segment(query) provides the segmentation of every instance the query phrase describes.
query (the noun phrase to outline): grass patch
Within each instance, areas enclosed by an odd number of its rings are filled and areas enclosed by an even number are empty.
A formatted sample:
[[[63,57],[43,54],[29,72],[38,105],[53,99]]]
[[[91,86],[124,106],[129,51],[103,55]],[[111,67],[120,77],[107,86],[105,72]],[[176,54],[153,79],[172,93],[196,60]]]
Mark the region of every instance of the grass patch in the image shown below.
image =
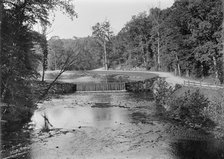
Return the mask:
[[[111,71],[91,71],[87,72],[90,73],[102,75],[117,75],[128,76],[130,81],[138,81],[142,80],[143,81],[147,79],[150,79],[154,77],[158,77],[158,75],[152,73],[142,72],[121,71],[113,71],[109,70]]]

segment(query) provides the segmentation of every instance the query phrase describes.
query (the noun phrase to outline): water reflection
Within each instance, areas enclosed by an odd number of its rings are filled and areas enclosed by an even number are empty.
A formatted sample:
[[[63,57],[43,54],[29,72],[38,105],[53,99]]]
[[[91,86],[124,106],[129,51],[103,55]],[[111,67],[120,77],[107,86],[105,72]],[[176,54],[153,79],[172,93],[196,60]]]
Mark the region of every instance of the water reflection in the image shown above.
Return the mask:
[[[129,121],[128,113],[127,110],[121,109],[116,107],[102,108],[81,107],[71,108],[64,108],[58,107],[56,108],[48,109],[43,112],[41,111],[35,112],[32,118],[32,122],[35,124],[35,128],[37,129],[41,129],[45,126],[45,122],[43,116],[43,114],[47,114],[46,115],[51,125],[52,124],[54,128],[60,128],[71,129],[76,128],[80,126],[85,126],[104,127],[111,127],[116,125],[120,123],[124,123]]]

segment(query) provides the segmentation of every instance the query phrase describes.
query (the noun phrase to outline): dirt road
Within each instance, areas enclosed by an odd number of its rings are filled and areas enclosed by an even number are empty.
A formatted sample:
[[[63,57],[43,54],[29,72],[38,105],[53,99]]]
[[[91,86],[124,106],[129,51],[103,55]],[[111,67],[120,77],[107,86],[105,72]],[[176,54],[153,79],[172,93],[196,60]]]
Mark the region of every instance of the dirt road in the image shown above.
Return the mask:
[[[157,76],[165,78],[166,81],[171,85],[180,84],[184,84],[184,81],[189,80],[182,77],[176,76],[172,73],[168,72],[164,72],[148,71],[136,71],[120,70],[110,70],[106,71],[102,69],[97,69],[92,71],[95,72],[93,71],[98,72],[106,72],[123,73],[127,72],[132,73],[138,73],[145,74],[145,76],[152,74],[159,75]],[[195,82],[197,81],[191,80],[189,81],[193,81]]]

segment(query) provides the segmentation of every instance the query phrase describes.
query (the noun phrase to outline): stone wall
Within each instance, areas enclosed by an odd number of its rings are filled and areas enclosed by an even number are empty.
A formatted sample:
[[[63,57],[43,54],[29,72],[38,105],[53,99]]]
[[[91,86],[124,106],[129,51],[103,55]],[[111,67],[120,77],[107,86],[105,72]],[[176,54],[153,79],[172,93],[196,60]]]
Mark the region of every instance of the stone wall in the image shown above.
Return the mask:
[[[129,82],[125,83],[125,89],[129,92],[148,92],[152,91],[153,88],[152,87],[155,81],[159,78],[161,77],[155,77],[142,81],[137,81]]]
[[[56,82],[49,91],[49,94],[63,94],[72,93],[76,92],[76,84],[70,83]],[[35,82],[32,82],[35,88],[35,91],[39,91],[39,93],[45,90],[50,84],[49,82],[33,81]]]

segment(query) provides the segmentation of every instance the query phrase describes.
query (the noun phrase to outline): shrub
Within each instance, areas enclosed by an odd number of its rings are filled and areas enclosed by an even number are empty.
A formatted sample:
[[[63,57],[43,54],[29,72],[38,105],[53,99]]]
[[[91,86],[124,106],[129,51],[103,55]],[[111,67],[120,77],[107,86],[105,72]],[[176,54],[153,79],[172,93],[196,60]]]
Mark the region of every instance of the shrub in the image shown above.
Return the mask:
[[[159,78],[158,80],[154,82],[153,87],[153,93],[155,101],[157,106],[162,106],[167,109],[168,109],[167,107],[172,94],[174,91],[174,89],[170,86],[169,85],[164,79]]]
[[[205,109],[208,107],[209,103],[208,99],[202,94],[201,94],[199,90],[197,90],[193,92],[189,91],[185,92],[186,93],[182,96],[177,98],[172,99],[170,105],[170,110],[169,112],[170,116],[174,118],[182,121],[186,123],[201,125],[205,123],[206,120],[207,122],[207,118],[204,112],[204,108]]]
[[[206,115],[218,125],[222,127],[223,129],[224,127],[224,92],[222,89],[218,91],[218,95],[217,95],[211,99],[211,101],[209,105],[205,110],[206,111],[204,111]]]
[[[195,127],[207,126],[207,124],[212,121],[208,118],[208,116],[205,112],[205,111],[209,106],[210,103],[208,99],[202,94],[201,94],[199,90],[188,90],[183,93],[185,94],[177,94],[177,90],[183,87],[181,85],[177,85],[174,87],[170,87],[168,83],[164,80],[160,79],[155,82],[153,87],[153,91],[155,102],[157,107],[163,107],[168,117],[174,119],[178,120],[192,127],[197,128]]]

